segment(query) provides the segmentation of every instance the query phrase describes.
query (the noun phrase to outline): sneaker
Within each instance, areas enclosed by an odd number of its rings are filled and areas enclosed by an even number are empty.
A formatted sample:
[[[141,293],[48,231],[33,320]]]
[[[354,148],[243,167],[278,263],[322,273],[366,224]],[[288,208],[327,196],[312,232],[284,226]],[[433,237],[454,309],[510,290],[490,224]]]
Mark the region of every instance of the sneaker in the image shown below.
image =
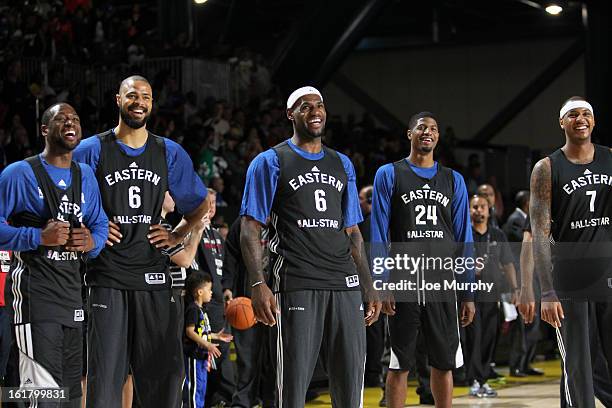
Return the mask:
[[[472,396],[476,397],[480,397],[479,392],[481,388],[481,387],[478,381],[474,380],[471,386],[470,387],[469,395]]]
[[[478,397],[483,398],[494,398],[498,396],[497,391],[493,390],[489,385],[485,383],[483,386],[481,386],[478,392]]]

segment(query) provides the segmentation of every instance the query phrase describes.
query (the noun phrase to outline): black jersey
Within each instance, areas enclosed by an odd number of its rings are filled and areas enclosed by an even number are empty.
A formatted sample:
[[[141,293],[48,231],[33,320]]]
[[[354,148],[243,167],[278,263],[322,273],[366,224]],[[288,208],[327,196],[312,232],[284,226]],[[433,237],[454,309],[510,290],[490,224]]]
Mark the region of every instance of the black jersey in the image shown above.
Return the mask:
[[[551,165],[551,234],[555,244],[553,248],[554,262],[554,281],[557,294],[565,297],[577,295],[580,290],[589,291],[579,295],[607,296],[612,294],[612,275],[610,270],[610,242],[612,242],[612,229],[610,225],[610,217],[612,213],[612,153],[608,147],[596,145],[593,160],[590,164],[574,164],[566,158],[562,150],[558,149],[549,156]]]
[[[454,298],[454,291],[443,285],[447,282],[453,282],[453,268],[444,269],[442,260],[446,260],[453,256],[455,243],[452,220],[452,203],[454,192],[454,178],[451,170],[438,164],[438,172],[430,179],[421,177],[414,172],[407,161],[403,159],[393,163],[394,179],[390,209],[389,228],[391,241],[390,256],[394,258],[399,257],[421,258],[423,263],[416,268],[408,270],[399,266],[391,272],[391,279],[395,281],[408,280],[416,283],[417,291],[403,292],[397,299],[404,301],[412,301],[425,302],[425,297],[430,301],[447,301]],[[442,289],[424,290],[423,282],[437,282]]]
[[[100,140],[101,149],[99,162],[96,171],[96,176],[100,186],[103,207],[110,220],[119,225],[123,237],[120,243],[105,247],[97,258],[91,261],[86,276],[87,285],[134,290],[161,290],[169,287],[170,283],[167,258],[161,251],[150,244],[148,237],[150,225],[159,223],[161,219],[161,210],[165,193],[168,189],[168,174],[165,145],[162,138],[149,133],[144,152],[137,156],[129,156],[118,146],[114,132],[108,131],[97,136]]]
[[[390,217],[390,237],[392,242],[417,242],[432,241],[441,243],[446,242],[454,242],[454,237],[452,221],[452,200],[454,193],[454,178],[451,170],[438,164],[438,170],[433,178],[428,179],[418,176],[411,168],[407,160],[403,159],[394,163],[394,182],[391,202]]]
[[[285,141],[273,148],[279,159],[280,172],[271,212],[270,242],[273,288],[274,292],[309,289],[352,290],[359,290],[359,281],[354,263],[351,256],[349,240],[344,228],[343,197],[349,181],[341,159],[335,151],[323,146],[324,156],[318,160],[308,160],[293,151]]]
[[[77,252],[67,251],[62,246],[48,247],[40,246],[37,250],[15,252],[10,274],[12,291],[10,293],[14,316],[13,323],[18,324],[37,322],[55,322],[71,327],[79,327],[84,319],[82,306],[80,265],[82,260]],[[55,185],[44,168],[38,155],[26,159],[32,168],[46,204],[54,219],[71,223],[71,227],[79,227],[82,220],[81,170],[78,164],[71,162],[71,185],[65,191]],[[17,227],[25,226],[43,228],[47,221],[32,213],[24,212],[12,216],[10,222]]]

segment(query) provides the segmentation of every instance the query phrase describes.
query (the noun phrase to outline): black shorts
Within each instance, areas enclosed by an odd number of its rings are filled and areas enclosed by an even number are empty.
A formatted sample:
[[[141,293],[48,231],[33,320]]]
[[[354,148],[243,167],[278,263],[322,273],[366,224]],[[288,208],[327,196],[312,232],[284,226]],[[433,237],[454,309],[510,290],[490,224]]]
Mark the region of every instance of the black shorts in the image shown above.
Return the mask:
[[[59,323],[44,322],[14,325],[14,329],[17,346],[19,350],[19,370],[21,387],[33,387],[48,388],[67,387],[69,400],[81,399],[82,393],[81,385],[82,369],[82,328],[65,326]]]
[[[419,333],[422,329],[426,345],[430,366],[440,370],[451,370],[463,365],[463,357],[459,339],[459,332],[457,307],[455,302],[432,302],[422,305],[415,302],[397,302],[395,316],[388,316],[391,351],[389,370],[407,371],[415,367],[416,346]]]
[[[172,408],[180,406],[180,396],[184,373],[182,350],[177,308],[182,308],[182,301],[174,299],[171,288],[157,291],[138,291],[96,287],[91,287],[89,299],[87,408],[121,407],[121,398],[123,385],[129,372],[133,375],[134,387],[134,405],[149,408]]]

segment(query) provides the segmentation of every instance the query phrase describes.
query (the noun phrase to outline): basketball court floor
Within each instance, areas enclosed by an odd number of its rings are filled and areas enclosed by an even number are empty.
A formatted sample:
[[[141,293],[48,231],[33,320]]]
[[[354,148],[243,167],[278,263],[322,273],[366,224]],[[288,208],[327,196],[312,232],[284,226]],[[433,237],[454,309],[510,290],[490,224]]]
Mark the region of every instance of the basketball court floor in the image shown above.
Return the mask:
[[[507,376],[508,370],[500,367],[499,372],[506,375],[505,380],[490,383],[498,392],[498,398],[479,399],[468,395],[469,389],[465,387],[456,387],[454,391],[453,407],[464,408],[496,407],[517,408],[556,408],[560,407],[559,398],[560,361],[545,361],[533,365],[545,371],[545,375],[541,377],[514,378]],[[364,408],[379,408],[378,404],[382,394],[379,388],[367,388],[364,393]],[[408,397],[406,401],[406,407],[433,407],[418,404],[418,397],[415,392],[416,383],[412,380],[409,384]],[[324,408],[331,407],[329,393],[322,393],[317,399],[307,404],[307,408]],[[597,402],[597,408],[605,408],[602,403]]]

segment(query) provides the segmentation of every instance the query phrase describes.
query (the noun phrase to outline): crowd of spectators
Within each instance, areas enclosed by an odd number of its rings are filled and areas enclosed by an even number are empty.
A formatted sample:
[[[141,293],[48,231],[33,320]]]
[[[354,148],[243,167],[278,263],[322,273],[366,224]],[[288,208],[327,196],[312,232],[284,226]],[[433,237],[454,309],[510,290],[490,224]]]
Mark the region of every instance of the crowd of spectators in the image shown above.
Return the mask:
[[[4,44],[0,51],[0,70],[3,74],[0,83],[0,171],[9,163],[31,155],[40,150],[42,144],[38,136],[36,113],[37,103],[41,112],[53,103],[66,101],[73,105],[81,117],[84,137],[106,130],[116,123],[117,113],[113,89],[102,96],[93,81],[77,89],[73,78],[67,77],[65,70],[51,68],[47,78],[36,75],[25,76],[23,59],[36,56],[45,60],[94,65],[110,61],[121,61],[126,74],[139,73],[138,66],[145,54],[171,55],[186,49],[182,35],[174,40],[182,43],[160,44],[155,39],[154,20],[137,5],[119,10],[109,5],[92,7],[92,0],[38,0],[0,8],[0,39]],[[232,101],[215,99],[192,91],[182,92],[178,79],[162,69],[152,78],[155,100],[155,108],[148,126],[152,132],[172,139],[183,145],[190,154],[198,172],[204,181],[218,191],[217,205],[235,207],[240,205],[244,177],[249,163],[256,155],[290,136],[292,132],[291,124],[286,117],[283,92],[274,86],[264,58],[245,49],[237,49],[227,61],[232,69]],[[346,154],[354,162],[359,186],[370,184],[379,165],[405,157],[408,146],[403,130],[389,130],[380,127],[368,112],[358,119],[354,114],[343,118],[333,113],[333,106],[329,106],[325,139],[326,144]],[[437,150],[438,160],[450,167],[462,169],[452,155],[457,142],[452,130],[448,128],[443,133]],[[471,177],[483,182],[477,165],[470,163],[464,172],[469,182]],[[145,49],[142,44],[154,45]]]

